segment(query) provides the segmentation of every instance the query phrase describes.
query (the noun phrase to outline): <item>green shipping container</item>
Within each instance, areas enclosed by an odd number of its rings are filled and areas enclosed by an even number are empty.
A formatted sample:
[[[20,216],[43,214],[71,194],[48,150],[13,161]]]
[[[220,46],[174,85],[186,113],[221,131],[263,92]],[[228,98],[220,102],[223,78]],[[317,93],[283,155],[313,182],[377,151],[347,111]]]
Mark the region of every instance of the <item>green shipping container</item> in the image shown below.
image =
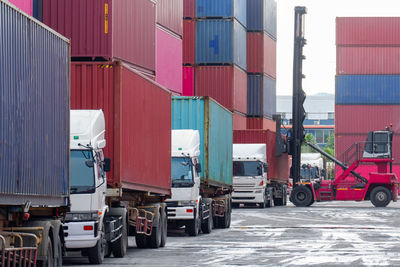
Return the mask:
[[[201,181],[205,186],[220,187],[231,187],[232,183],[232,138],[233,133],[232,124],[232,113],[214,100],[208,97],[172,97],[172,129],[191,129],[198,130],[200,134],[200,161],[202,166]]]

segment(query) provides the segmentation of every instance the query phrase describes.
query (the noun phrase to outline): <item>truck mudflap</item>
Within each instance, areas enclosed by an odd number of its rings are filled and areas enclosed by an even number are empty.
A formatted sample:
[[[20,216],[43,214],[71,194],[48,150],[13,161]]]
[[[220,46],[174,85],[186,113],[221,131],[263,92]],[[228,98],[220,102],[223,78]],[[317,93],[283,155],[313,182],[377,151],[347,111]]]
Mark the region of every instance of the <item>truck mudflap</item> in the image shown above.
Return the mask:
[[[136,228],[136,233],[139,234],[143,234],[151,237],[154,219],[157,216],[158,212],[158,207],[156,206],[145,206],[147,207],[143,207],[133,208],[129,207],[127,208],[128,212],[128,221],[130,225]]]
[[[36,266],[37,256],[37,250],[40,239],[34,234],[29,233],[11,232],[6,232],[0,231],[0,266]],[[26,247],[24,243],[28,245]]]
[[[220,200],[215,200],[213,203],[213,213],[214,217],[224,217],[225,215],[226,200],[224,199],[218,199]]]

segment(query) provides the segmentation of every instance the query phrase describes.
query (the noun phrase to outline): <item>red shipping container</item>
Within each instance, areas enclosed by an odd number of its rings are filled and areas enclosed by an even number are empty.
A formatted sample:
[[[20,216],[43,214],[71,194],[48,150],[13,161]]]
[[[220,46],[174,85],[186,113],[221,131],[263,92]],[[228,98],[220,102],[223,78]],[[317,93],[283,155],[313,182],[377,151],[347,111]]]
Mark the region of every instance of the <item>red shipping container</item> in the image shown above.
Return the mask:
[[[132,64],[154,71],[155,69],[155,45],[156,27],[155,22],[156,10],[155,3],[149,0],[84,0],[43,0],[43,22],[55,30],[71,40],[71,56],[85,58],[100,58],[108,60],[115,59],[121,59]]]
[[[182,95],[185,96],[194,96],[194,68],[190,66],[183,66],[183,86]]]
[[[392,123],[394,132],[400,134],[400,122],[399,118],[400,110],[400,105],[335,105],[335,132],[338,134],[351,134],[366,135],[370,131],[383,130]]]
[[[276,148],[276,134],[274,131],[264,130],[233,130],[233,144],[255,143],[259,143],[266,144],[267,146],[268,179],[275,181],[284,183],[288,184],[289,180],[290,166],[290,160],[288,154],[283,154],[279,157],[275,156]]]
[[[243,114],[237,112],[233,112],[233,130],[246,130],[246,116]]]
[[[195,21],[193,20],[184,20],[183,23],[183,64],[188,65],[186,64],[193,65],[195,64]]]
[[[32,16],[33,6],[33,0],[9,0],[10,3],[14,5],[18,8],[25,12],[31,16]]]
[[[276,41],[270,38],[267,34],[259,32],[247,32],[247,73],[264,73],[273,78],[276,78]]]
[[[156,18],[156,22],[164,27],[177,34],[182,36],[183,28],[182,24],[183,16],[183,0],[158,0],[157,3],[157,7],[156,11],[157,13]]]
[[[194,18],[195,16],[195,0],[183,0],[183,17],[186,18]]]
[[[381,74],[400,74],[400,47],[378,46],[380,47],[372,46],[337,46],[337,75],[350,75]]]
[[[338,17],[336,20],[336,44],[339,45],[400,45],[400,17]]]
[[[157,27],[156,34],[156,82],[170,90],[171,90],[177,93],[182,94],[182,39],[178,38],[178,36],[173,35]]]
[[[135,71],[127,65],[117,62],[110,62],[103,65],[94,62],[90,63],[72,62],[71,67],[71,109],[102,109],[105,115],[106,123],[106,141],[105,156],[112,158],[112,170],[108,175],[108,184],[112,187],[121,187],[125,189],[164,194],[170,194],[170,175],[171,117],[171,93],[144,76]]]
[[[197,66],[195,69],[195,96],[209,96],[213,98],[222,105],[231,111],[238,111],[244,114],[247,113],[247,73],[235,66]]]
[[[247,118],[247,129],[258,129],[269,130],[275,132],[276,130],[276,122],[270,119],[264,118],[255,118],[251,117],[253,118]]]

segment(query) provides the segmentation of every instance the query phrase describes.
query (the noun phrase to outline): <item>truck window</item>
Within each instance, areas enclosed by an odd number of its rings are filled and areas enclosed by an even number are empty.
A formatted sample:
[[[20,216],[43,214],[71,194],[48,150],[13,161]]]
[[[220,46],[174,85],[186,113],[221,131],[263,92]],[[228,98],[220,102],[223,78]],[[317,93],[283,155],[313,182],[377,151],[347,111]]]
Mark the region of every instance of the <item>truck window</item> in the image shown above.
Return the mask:
[[[171,167],[171,173],[172,183],[177,182],[175,183],[184,182],[193,182],[192,168],[191,159],[189,158],[184,158],[174,157],[176,158],[172,158]]]
[[[93,160],[92,152],[88,150],[72,150],[70,154],[70,184],[71,194],[87,193],[91,193],[95,191],[94,166],[96,166],[95,164],[91,167],[88,166],[87,161]]]
[[[233,176],[258,176],[262,175],[262,167],[261,162],[257,161],[233,161]]]

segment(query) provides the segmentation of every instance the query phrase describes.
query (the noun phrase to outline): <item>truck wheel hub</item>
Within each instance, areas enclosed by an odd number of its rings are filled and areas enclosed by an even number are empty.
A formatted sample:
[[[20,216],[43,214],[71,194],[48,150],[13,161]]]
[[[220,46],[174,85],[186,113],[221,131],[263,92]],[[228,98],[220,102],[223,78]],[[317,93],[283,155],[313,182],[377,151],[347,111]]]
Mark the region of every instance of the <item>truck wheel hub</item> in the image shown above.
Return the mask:
[[[386,194],[383,192],[378,192],[376,196],[377,200],[382,201],[386,200]]]

